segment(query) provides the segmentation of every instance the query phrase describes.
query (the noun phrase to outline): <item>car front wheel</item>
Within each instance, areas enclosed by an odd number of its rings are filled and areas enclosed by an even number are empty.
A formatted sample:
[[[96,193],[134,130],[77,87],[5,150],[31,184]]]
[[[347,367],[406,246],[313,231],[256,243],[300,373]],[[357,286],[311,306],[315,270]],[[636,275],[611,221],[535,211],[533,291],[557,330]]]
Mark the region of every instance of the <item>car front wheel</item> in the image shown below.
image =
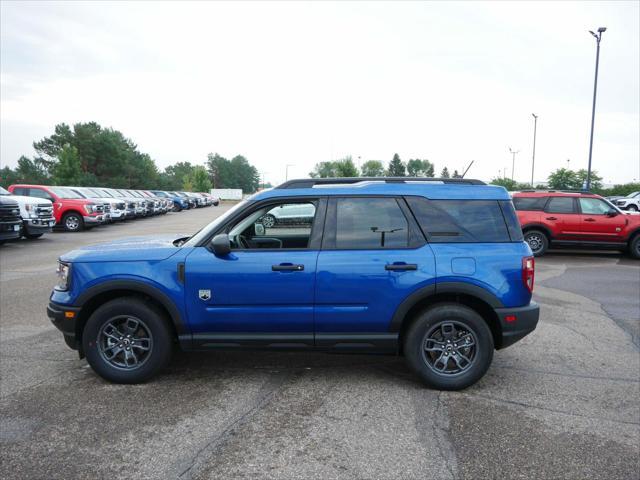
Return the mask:
[[[636,259],[640,259],[640,234],[637,234],[631,241],[629,245],[629,252],[632,257]]]
[[[549,245],[549,241],[545,233],[541,231],[537,230],[531,230],[524,233],[524,239],[529,245],[531,249],[534,256],[538,257],[543,256],[546,252]]]
[[[76,213],[67,213],[64,217],[62,223],[65,229],[70,232],[76,232],[84,230],[84,222],[83,217]]]
[[[172,350],[172,339],[166,318],[154,305],[132,297],[123,297],[109,302],[98,308],[89,318],[82,336],[83,348],[88,362],[94,371],[107,380],[116,383],[132,384],[147,381],[168,364]]]
[[[483,318],[475,311],[463,305],[452,304],[437,304],[423,311],[413,323],[405,336],[403,345],[405,356],[409,365],[421,378],[430,387],[442,390],[461,390],[474,384],[486,373],[492,361],[494,345],[492,334]]]
[[[638,212],[638,206],[637,206],[633,204],[628,207],[628,210],[636,212]]]

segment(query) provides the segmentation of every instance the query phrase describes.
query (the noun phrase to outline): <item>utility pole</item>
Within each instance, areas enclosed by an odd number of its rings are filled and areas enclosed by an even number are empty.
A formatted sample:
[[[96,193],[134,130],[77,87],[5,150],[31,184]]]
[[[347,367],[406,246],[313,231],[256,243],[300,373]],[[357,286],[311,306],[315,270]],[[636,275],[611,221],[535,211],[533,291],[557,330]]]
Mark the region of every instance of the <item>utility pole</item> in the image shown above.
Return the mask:
[[[512,182],[514,179],[514,175],[515,161],[515,157],[518,152],[519,154],[519,151],[515,151],[510,148],[512,147],[509,147],[509,150],[512,155],[512,161],[511,178]]]
[[[286,167],[285,181],[289,180],[288,179],[288,170],[290,166],[294,166],[294,164],[287,164]]]
[[[588,32],[595,38],[597,43],[595,72],[594,85],[592,109],[591,129],[587,176],[586,183],[586,190],[590,191],[591,177],[592,154],[594,130],[595,112],[596,103],[597,85],[598,77],[599,61],[600,45],[602,34],[606,31],[606,27],[601,27],[597,29],[597,34],[592,31]]]
[[[536,114],[532,113],[532,115],[534,119],[534,123],[533,144],[532,165],[531,183],[531,187],[534,188],[534,178],[535,158],[536,144],[537,122],[538,117]]]

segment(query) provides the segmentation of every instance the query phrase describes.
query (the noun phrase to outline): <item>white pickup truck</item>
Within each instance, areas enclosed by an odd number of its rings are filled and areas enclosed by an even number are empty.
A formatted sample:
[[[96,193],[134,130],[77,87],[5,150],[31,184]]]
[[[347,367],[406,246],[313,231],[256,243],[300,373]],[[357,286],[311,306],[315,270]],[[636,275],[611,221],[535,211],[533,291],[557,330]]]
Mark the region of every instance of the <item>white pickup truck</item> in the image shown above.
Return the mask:
[[[21,235],[29,239],[35,239],[40,237],[45,233],[51,232],[56,222],[53,213],[53,206],[51,201],[43,198],[14,195],[9,192],[0,186],[0,195],[10,198],[18,203],[20,212],[20,216],[22,220]]]

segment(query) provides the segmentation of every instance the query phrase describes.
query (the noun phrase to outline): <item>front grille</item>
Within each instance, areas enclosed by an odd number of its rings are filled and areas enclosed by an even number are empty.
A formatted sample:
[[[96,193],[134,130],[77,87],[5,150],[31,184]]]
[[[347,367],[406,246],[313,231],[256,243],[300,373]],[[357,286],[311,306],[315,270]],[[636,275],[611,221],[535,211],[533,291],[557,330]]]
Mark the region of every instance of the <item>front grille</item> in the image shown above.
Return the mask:
[[[128,204],[128,208],[131,209],[135,209],[135,202],[129,202]]]
[[[107,203],[103,204],[104,211],[105,213],[109,213],[111,211],[111,207],[110,204],[105,204]]]
[[[102,205],[96,205],[96,212],[99,213],[104,213],[104,206]]]
[[[124,210],[125,208],[125,203],[123,202],[116,204],[116,208],[119,210]]]
[[[49,204],[39,204],[38,206],[37,204],[35,211],[38,218],[49,218],[53,217],[53,207]]]
[[[21,220],[19,208],[18,206],[10,205],[0,205],[0,220],[7,221],[12,221]]]

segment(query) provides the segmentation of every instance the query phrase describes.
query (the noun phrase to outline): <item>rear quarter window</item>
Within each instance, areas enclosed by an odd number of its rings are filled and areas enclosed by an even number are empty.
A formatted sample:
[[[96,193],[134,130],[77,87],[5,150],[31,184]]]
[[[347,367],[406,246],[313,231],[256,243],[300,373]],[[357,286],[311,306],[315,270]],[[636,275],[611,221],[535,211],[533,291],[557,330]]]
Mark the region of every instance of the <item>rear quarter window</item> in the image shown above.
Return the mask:
[[[513,197],[513,204],[516,210],[521,211],[542,211],[544,208],[547,198],[548,197]]]
[[[407,197],[407,201],[427,239],[432,243],[487,243],[512,242],[500,202],[493,200],[431,200],[421,197]],[[507,202],[506,213],[510,216],[515,216],[511,202]],[[516,218],[514,225],[518,225]],[[523,238],[519,233],[519,239]]]

